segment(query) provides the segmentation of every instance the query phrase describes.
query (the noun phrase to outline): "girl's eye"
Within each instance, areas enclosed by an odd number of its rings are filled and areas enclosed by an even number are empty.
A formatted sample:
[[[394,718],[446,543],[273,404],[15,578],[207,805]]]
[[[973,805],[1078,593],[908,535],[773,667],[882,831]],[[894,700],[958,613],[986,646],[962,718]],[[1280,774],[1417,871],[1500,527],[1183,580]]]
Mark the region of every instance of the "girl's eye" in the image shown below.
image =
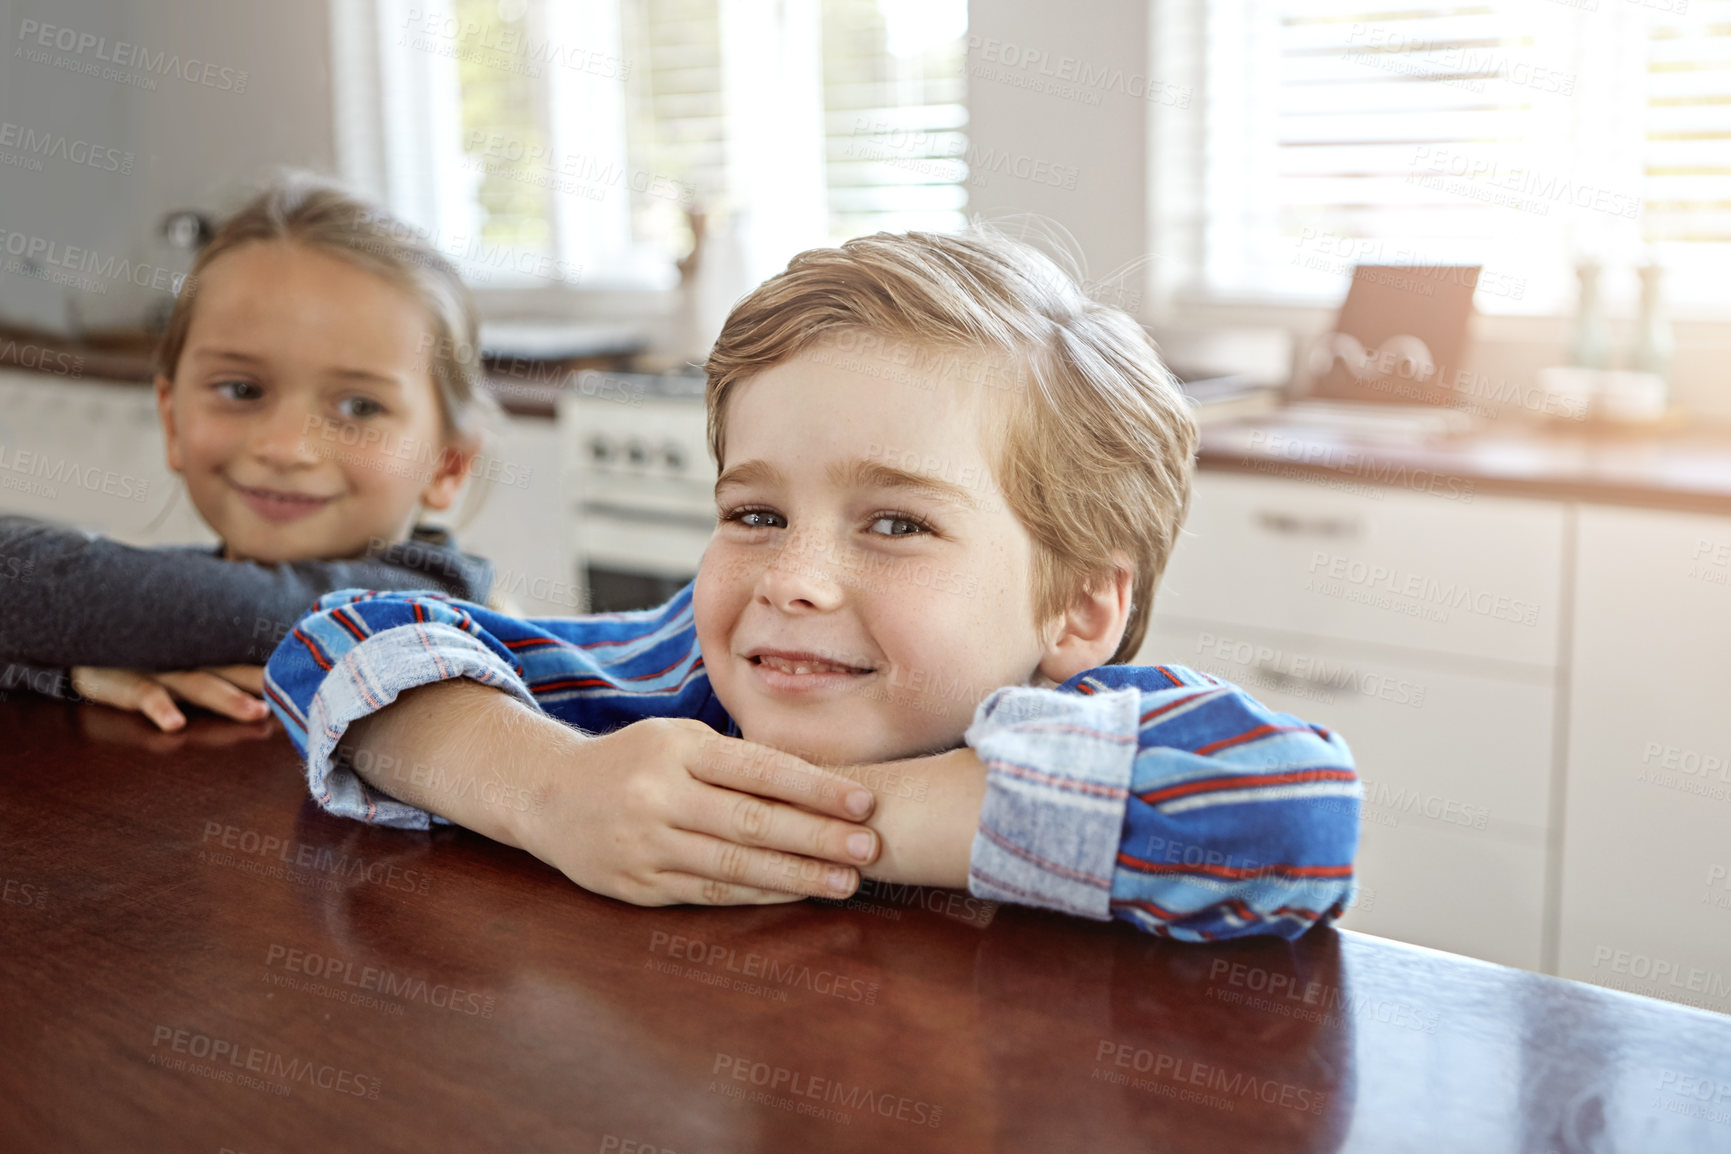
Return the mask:
[[[730,511],[723,516],[724,521],[737,523],[746,528],[762,528],[785,527],[785,519],[779,514],[767,509],[741,508]],[[780,525],[771,524],[770,521],[781,521]]]
[[[262,396],[262,390],[255,382],[235,379],[216,382],[214,390],[229,400],[244,401],[255,400]]]
[[[345,419],[362,420],[384,412],[384,406],[372,398],[364,396],[347,397],[338,403],[338,410]]]
[[[895,537],[914,535],[930,532],[929,527],[916,519],[902,514],[887,512],[877,515],[872,524],[872,530],[877,533],[883,525],[889,527],[879,535]]]

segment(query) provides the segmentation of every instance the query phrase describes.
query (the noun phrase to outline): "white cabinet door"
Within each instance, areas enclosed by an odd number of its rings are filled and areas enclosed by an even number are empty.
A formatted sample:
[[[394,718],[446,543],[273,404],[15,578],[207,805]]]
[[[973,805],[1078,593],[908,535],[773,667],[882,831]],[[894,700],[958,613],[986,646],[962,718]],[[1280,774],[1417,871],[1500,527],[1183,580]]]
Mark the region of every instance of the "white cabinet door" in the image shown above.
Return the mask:
[[[1541,965],[1546,848],[1555,689],[1549,674],[1474,669],[1462,661],[1394,659],[1361,646],[1158,615],[1137,662],[1182,664],[1230,680],[1273,708],[1338,731],[1350,746],[1365,792],[1357,869],[1361,891],[1343,926],[1531,970]]]
[[[1557,502],[1428,494],[1360,486],[1353,492],[1301,481],[1206,471],[1198,475],[1192,511],[1157,600],[1157,610],[1189,618],[1548,667],[1556,665],[1565,515]]]
[[[583,612],[584,596],[568,529],[568,499],[558,427],[553,420],[509,417],[489,437],[486,449],[472,469],[463,503],[439,521],[452,527],[461,550],[487,558],[495,567],[494,592],[510,610],[529,616],[569,616]]]
[[[180,480],[167,468],[163,438],[151,388],[144,384],[78,379],[33,373],[0,371],[0,511],[68,524],[136,545],[215,544],[215,537],[193,509]]]
[[[1580,511],[1563,863],[1559,972],[1564,976],[1731,1013],[1731,518],[1586,506]]]

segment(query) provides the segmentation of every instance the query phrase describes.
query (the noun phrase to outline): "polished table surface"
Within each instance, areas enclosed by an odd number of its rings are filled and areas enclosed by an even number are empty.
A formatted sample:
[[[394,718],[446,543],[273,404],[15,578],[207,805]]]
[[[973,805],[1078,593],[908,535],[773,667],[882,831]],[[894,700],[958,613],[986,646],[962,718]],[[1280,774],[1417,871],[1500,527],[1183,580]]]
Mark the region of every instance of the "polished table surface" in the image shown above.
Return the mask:
[[[200,716],[184,735],[156,735],[128,714],[14,696],[0,707],[0,1151],[466,1151],[1216,1151],[1731,1152],[1731,1018],[1344,932],[1317,931],[1300,940],[1196,946],[933,890],[877,888],[846,903],[715,910],[636,908],[587,894],[528,856],[457,829],[422,835],[330,819],[310,804],[284,736]]]

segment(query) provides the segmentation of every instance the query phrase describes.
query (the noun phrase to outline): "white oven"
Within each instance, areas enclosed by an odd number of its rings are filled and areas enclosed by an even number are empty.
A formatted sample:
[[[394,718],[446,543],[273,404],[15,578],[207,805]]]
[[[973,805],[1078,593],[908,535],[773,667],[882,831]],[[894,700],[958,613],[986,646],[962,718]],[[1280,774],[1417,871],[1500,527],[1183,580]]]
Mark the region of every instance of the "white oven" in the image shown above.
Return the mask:
[[[571,498],[569,522],[591,612],[611,612],[659,605],[693,577],[715,526],[713,491],[715,471],[707,449],[703,377],[699,375],[653,375],[585,371],[557,403]]]

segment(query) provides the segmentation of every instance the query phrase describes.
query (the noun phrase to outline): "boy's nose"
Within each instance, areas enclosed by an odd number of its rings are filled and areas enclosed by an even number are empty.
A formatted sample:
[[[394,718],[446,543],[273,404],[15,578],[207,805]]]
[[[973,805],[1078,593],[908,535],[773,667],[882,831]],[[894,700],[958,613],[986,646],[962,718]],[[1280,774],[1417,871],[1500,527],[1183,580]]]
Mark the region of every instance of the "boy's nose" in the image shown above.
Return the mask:
[[[844,595],[843,582],[837,580],[835,550],[812,535],[791,537],[776,555],[774,561],[762,571],[759,581],[759,595],[776,608],[788,611],[828,611],[840,606]]]

